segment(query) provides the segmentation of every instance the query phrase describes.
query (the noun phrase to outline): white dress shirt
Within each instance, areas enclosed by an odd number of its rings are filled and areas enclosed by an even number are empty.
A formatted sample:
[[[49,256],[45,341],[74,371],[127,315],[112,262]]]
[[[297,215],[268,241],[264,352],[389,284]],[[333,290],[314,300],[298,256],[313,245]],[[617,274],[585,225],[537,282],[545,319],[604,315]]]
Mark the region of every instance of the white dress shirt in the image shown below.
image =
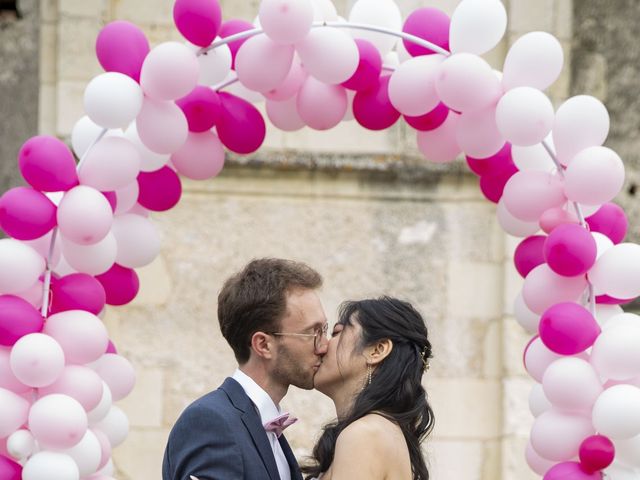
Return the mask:
[[[257,409],[263,425],[281,414],[280,407],[276,405],[268,394],[251,378],[243,372],[238,369],[233,374],[232,378],[238,382]],[[290,468],[278,439],[274,432],[266,432],[268,438],[274,455],[279,474],[281,480],[291,480]]]

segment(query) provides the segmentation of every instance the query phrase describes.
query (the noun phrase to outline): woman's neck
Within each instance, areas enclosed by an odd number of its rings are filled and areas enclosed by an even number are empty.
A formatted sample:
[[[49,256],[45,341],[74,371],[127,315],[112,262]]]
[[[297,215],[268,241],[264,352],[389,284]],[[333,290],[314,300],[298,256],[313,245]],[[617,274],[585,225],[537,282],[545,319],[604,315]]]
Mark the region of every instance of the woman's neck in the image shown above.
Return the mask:
[[[343,384],[334,392],[330,396],[335,406],[337,418],[340,420],[346,417],[352,409],[354,401],[364,387],[360,382],[349,384]]]

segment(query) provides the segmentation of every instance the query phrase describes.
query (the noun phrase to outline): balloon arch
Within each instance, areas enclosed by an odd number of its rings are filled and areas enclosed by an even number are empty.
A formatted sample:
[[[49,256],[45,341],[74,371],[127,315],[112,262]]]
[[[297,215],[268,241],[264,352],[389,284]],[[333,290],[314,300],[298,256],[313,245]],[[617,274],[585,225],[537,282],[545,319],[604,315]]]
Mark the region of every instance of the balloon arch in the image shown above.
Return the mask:
[[[10,237],[0,243],[0,480],[112,479],[111,449],[124,441],[128,431],[128,418],[114,403],[130,393],[136,380],[130,363],[117,353],[98,314],[108,305],[125,305],[137,295],[139,282],[134,269],[149,264],[159,252],[160,240],[148,213],[170,210],[181,199],[181,176],[200,181],[218,175],[224,164],[225,149],[242,155],[257,151],[265,138],[265,121],[248,99],[259,92],[271,124],[286,132],[307,126],[324,131],[353,118],[366,129],[384,130],[402,118],[417,131],[418,150],[430,161],[445,163],[464,153],[486,199],[497,204],[498,222],[508,234],[523,238],[515,251],[515,268],[526,280],[514,306],[517,321],[534,336],[524,352],[525,368],[536,381],[528,401],[535,420],[524,456],[531,469],[548,480],[631,479],[640,467],[640,319],[619,307],[640,295],[640,245],[622,242],[628,226],[624,211],[611,201],[622,189],[625,171],[619,155],[603,145],[609,130],[609,115],[601,102],[590,96],[571,97],[556,110],[543,91],[559,77],[564,57],[560,43],[547,32],[525,34],[510,47],[501,74],[479,56],[495,47],[506,31],[507,15],[500,0],[462,0],[451,17],[434,8],[417,8],[404,22],[394,0],[357,0],[347,20],[340,18],[330,0],[262,0],[256,25],[236,19],[222,23],[218,0],[175,0],[174,21],[187,43],[165,42],[151,49],[140,28],[120,20],[103,27],[95,48],[104,71],[89,83],[83,96],[86,115],[75,124],[71,143],[79,163],[65,144],[52,136],[33,136],[19,150],[19,169],[29,186],[13,188],[0,197],[0,226]]]

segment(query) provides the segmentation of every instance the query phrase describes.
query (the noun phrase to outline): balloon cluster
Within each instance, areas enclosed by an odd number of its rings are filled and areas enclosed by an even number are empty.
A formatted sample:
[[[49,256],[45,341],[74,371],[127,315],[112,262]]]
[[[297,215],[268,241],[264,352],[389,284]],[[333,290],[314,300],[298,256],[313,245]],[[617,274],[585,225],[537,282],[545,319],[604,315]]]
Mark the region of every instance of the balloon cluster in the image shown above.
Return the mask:
[[[165,42],[151,48],[142,30],[127,21],[114,21],[99,31],[95,54],[105,71],[89,82],[84,95],[85,116],[73,127],[71,142],[75,156],[63,142],[48,136],[34,136],[19,150],[19,168],[28,186],[11,189],[0,198],[0,226],[10,237],[0,243],[0,479],[110,479],[110,451],[127,437],[128,419],[113,402],[127,396],[136,380],[129,362],[117,354],[99,317],[107,305],[123,305],[135,299],[139,285],[135,269],[150,264],[160,251],[160,237],[148,214],[172,209],[181,198],[181,177],[198,180],[215,177],[223,168],[226,150],[243,155],[256,151],[264,141],[267,123],[254,103],[262,101],[269,122],[283,132],[306,127],[322,131],[353,119],[366,129],[383,131],[402,119],[416,131],[418,149],[430,162],[450,162],[463,153],[487,200],[497,203],[498,221],[507,233],[524,238],[515,252],[515,267],[526,280],[515,306],[516,318],[534,337],[524,352],[525,367],[537,383],[529,401],[536,418],[526,456],[529,466],[547,480],[601,478],[603,469],[624,473],[640,465],[640,319],[618,306],[640,296],[640,246],[623,242],[628,224],[623,210],[611,202],[623,186],[624,166],[615,152],[603,146],[610,122],[605,106],[592,96],[573,96],[556,110],[543,91],[558,78],[564,61],[561,45],[551,34],[533,31],[512,44],[500,73],[480,57],[501,42],[508,20],[500,0],[462,0],[451,17],[435,8],[417,8],[404,21],[394,0],[356,0],[347,19],[340,18],[330,0],[262,0],[255,24],[240,20],[224,21],[218,0],[175,0],[174,23],[187,42]]]

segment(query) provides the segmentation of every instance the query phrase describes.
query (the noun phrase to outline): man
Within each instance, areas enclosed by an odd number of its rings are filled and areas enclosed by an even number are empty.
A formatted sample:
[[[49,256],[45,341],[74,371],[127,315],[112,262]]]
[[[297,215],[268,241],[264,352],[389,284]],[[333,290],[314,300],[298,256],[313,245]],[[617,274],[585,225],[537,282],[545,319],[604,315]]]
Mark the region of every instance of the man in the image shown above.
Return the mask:
[[[327,320],[316,291],[322,284],[321,276],[305,264],[287,260],[266,258],[252,261],[244,269],[227,280],[218,296],[218,317],[222,334],[232,348],[239,366],[231,378],[227,378],[218,389],[205,395],[186,408],[171,431],[163,460],[163,480],[189,480],[191,476],[201,480],[280,480],[302,480],[299,466],[281,430],[296,420],[281,412],[278,405],[290,385],[312,390],[314,376],[327,349]]]

